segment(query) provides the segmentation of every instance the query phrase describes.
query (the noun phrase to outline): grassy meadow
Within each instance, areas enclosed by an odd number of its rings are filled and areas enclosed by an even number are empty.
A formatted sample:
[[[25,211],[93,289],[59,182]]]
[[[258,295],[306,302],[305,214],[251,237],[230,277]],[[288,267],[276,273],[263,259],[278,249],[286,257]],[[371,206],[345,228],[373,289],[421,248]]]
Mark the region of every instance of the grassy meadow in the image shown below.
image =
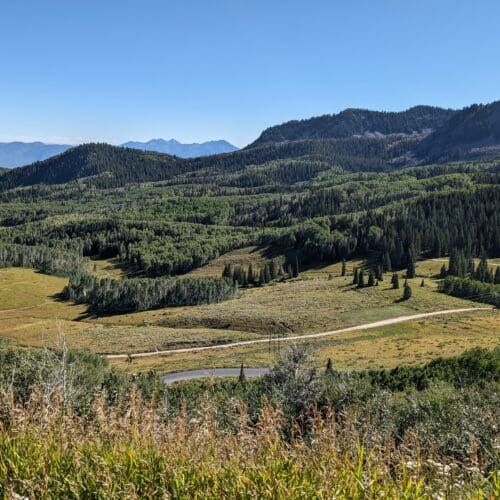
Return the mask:
[[[0,269],[0,336],[3,345],[26,347],[56,347],[62,330],[69,348],[86,348],[101,354],[130,354],[133,358],[113,360],[113,364],[130,371],[154,368],[161,373],[187,369],[233,366],[268,366],[280,348],[278,344],[261,344],[235,348],[134,358],[134,353],[223,344],[236,341],[322,332],[399,316],[456,308],[481,307],[479,303],[452,297],[436,292],[437,283],[432,277],[439,273],[443,259],[418,261],[416,278],[409,281],[414,293],[410,301],[400,302],[402,289],[393,290],[389,282],[390,274],[376,287],[358,289],[353,286],[351,274],[353,267],[367,265],[362,261],[347,262],[347,276],[341,277],[341,263],[306,270],[296,279],[255,288],[241,289],[235,299],[217,304],[170,308],[127,314],[97,317],[87,314],[85,307],[60,300],[58,296],[67,282],[66,278],[55,277],[20,268]],[[339,333],[331,337],[313,340],[312,344],[319,366],[331,358],[337,367],[344,369],[377,368],[426,362],[434,357],[454,355],[472,347],[493,347],[497,345],[500,319],[496,311],[486,310],[418,320],[363,331]],[[250,247],[230,252],[194,272],[214,276],[220,274],[226,263],[236,265],[261,264],[271,257],[265,250]],[[121,271],[112,260],[92,261],[94,272],[103,277],[111,276],[120,277]]]

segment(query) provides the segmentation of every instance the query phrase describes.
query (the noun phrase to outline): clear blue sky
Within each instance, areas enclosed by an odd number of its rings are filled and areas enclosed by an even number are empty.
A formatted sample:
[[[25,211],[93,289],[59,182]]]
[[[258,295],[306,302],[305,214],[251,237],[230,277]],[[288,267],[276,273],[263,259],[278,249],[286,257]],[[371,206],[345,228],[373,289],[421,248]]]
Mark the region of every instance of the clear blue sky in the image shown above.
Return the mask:
[[[0,9],[0,141],[36,139],[76,143],[93,140],[115,143],[159,137],[191,141],[225,138],[241,147],[256,138],[264,128],[284,121],[340,111],[348,106],[397,111],[421,103],[451,107],[500,99],[500,1],[422,0],[295,1],[255,0],[15,0],[2,2]]]

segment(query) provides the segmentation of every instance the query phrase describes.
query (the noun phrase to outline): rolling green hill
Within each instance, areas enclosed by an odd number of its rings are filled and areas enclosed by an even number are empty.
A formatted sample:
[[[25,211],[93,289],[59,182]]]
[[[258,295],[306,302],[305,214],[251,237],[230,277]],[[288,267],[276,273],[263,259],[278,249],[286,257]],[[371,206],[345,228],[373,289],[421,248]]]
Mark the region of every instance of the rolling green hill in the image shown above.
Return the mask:
[[[402,112],[384,112],[359,109],[347,109],[337,114],[327,115],[304,120],[296,120],[266,129],[252,145],[253,146],[271,142],[295,141],[306,139],[334,139],[347,138],[357,135],[365,135],[374,137],[395,134],[405,134],[420,133],[427,129],[435,129],[440,127],[456,113],[452,110],[428,106],[416,106]]]
[[[500,153],[500,100],[487,105],[475,105],[465,108],[454,115],[440,127],[415,147],[415,154],[424,162],[440,162],[479,158],[498,157]]]
[[[308,180],[319,172],[337,167],[346,172],[392,171],[409,165],[435,163],[465,159],[490,159],[500,156],[500,101],[486,106],[475,105],[460,111],[456,111],[426,106],[418,106],[403,112],[394,113],[349,109],[335,115],[327,115],[307,120],[289,122],[266,130],[254,143],[240,151],[192,159],[183,159],[162,154],[100,144],[88,144],[76,147],[50,159],[6,172],[0,178],[0,190],[5,191],[13,188],[41,184],[60,184],[86,178],[86,184],[99,188],[113,188],[133,183],[157,181],[168,181],[173,184],[203,177],[210,182],[232,177],[235,184],[255,186],[279,177],[284,184]]]

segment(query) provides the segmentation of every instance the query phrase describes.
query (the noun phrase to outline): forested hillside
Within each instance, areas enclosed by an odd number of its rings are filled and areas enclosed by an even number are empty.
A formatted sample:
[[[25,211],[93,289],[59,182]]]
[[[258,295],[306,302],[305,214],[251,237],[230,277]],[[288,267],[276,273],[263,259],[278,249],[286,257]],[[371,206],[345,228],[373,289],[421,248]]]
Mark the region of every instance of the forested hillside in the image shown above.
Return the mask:
[[[439,162],[486,157],[497,157],[500,153],[500,100],[488,105],[475,105],[465,108],[454,115],[438,129],[416,146],[415,153],[421,159],[428,162]]]
[[[416,106],[402,112],[384,112],[359,109],[347,109],[337,114],[322,116],[304,120],[296,120],[280,125],[266,129],[252,145],[259,145],[264,143],[273,142],[293,141],[307,139],[333,139],[346,138],[358,135],[376,136],[395,134],[407,134],[420,133],[428,129],[435,129],[441,126],[456,113],[452,110],[428,106]]]
[[[500,257],[500,160],[460,162],[397,168],[420,140],[422,130],[438,127],[419,147],[432,140],[446,157],[454,139],[465,135],[471,143],[486,135],[496,138],[497,105],[477,106],[459,112],[419,106],[403,113],[376,113],[348,110],[342,114],[284,125],[281,134],[289,142],[272,142],[281,127],[269,130],[252,146],[238,152],[191,160],[99,144],[80,146],[46,161],[4,173],[0,178],[0,263],[4,266],[24,266],[72,277],[67,296],[100,312],[116,312],[176,305],[218,302],[232,297],[243,276],[233,282],[195,280],[180,284],[175,278],[207,264],[230,251],[252,245],[268,249],[301,267],[369,256],[383,272],[411,268],[417,259],[446,257],[458,250],[471,257]],[[89,259],[116,259],[127,276],[123,282],[95,280]],[[383,137],[364,134],[375,129],[389,135]],[[266,269],[254,269],[251,273],[257,276]],[[470,130],[475,121],[483,125]]]
[[[280,180],[286,184],[309,180],[320,171],[338,167],[345,172],[387,172],[418,164],[441,163],[463,159],[493,159],[500,156],[500,102],[487,105],[476,105],[457,111],[420,105],[403,112],[383,112],[349,109],[337,114],[286,123],[264,131],[258,140],[243,150],[200,158],[184,159],[157,153],[117,147],[104,144],[88,144],[74,148],[50,159],[7,172],[0,179],[0,192],[17,187],[41,184],[60,184],[80,179],[97,188],[113,188],[133,183],[157,181],[168,181],[172,184],[205,174],[208,182],[231,177],[234,186],[250,187],[270,181]]]

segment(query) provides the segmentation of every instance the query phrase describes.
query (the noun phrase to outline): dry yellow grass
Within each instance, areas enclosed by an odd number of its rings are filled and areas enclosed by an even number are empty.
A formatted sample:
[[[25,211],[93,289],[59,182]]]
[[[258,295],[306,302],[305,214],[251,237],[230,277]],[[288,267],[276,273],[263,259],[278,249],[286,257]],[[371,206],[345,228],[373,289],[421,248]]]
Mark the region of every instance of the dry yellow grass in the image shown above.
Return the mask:
[[[92,260],[90,263],[90,269],[98,276],[102,278],[122,278],[125,274],[122,268],[119,267],[118,259],[103,259],[101,260]]]
[[[330,330],[346,326],[380,320],[402,315],[473,306],[478,306],[476,303],[438,293],[435,282],[428,280],[425,287],[420,287],[420,279],[409,280],[414,291],[412,299],[406,302],[398,302],[402,295],[402,290],[393,290],[387,280],[376,287],[357,289],[351,285],[352,276],[331,279],[313,278],[299,279],[262,287],[242,290],[239,294],[238,298],[217,304],[156,310],[106,318],[102,318],[102,322],[116,324],[137,324],[146,323],[177,328],[211,328],[237,330],[245,332],[299,334]]]
[[[331,330],[404,315],[448,309],[481,306],[479,304],[441,294],[436,291],[436,282],[427,278],[424,287],[420,287],[421,277],[410,281],[414,295],[408,302],[397,302],[403,291],[391,289],[387,279],[377,287],[357,289],[351,285],[352,276],[339,277],[341,267],[337,264],[303,273],[299,279],[259,288],[241,290],[237,298],[223,303],[193,307],[172,308],[129,314],[104,317],[85,316],[86,308],[56,299],[66,283],[66,279],[41,274],[25,269],[0,269],[0,337],[12,345],[40,347],[57,345],[58,339],[58,320],[65,333],[69,347],[87,348],[100,353],[133,353],[221,343],[276,335],[301,334]],[[353,368],[423,362],[437,355],[452,355],[474,346],[493,346],[499,343],[500,320],[498,314],[485,311],[394,325],[374,330],[341,334],[331,338],[313,341],[320,364],[329,356],[341,367]],[[153,367],[162,372],[199,367],[217,367],[245,365],[263,366],[271,363],[274,349],[265,344],[232,349],[135,359],[132,363],[113,361],[129,370],[135,370]],[[417,271],[428,269],[436,263],[425,261],[418,264]]]
[[[491,310],[417,320],[369,330],[340,333],[327,338],[306,341],[312,345],[318,367],[323,367],[326,363],[327,358],[331,358],[338,369],[389,368],[400,365],[422,364],[439,356],[446,357],[457,355],[468,349],[475,347],[493,348],[499,345],[500,316],[498,312]],[[125,360],[112,360],[112,364],[128,371],[154,369],[163,373],[199,368],[239,367],[242,363],[247,367],[269,366],[273,362],[277,353],[288,344],[283,340],[280,344],[264,344],[199,352],[179,353],[143,358],[133,358],[132,362]]]
[[[0,337],[28,346],[35,345],[45,342],[50,343],[57,335],[59,322],[68,334],[72,333],[86,327],[85,323],[78,320],[85,311],[85,307],[59,301],[57,297],[67,283],[67,279],[41,274],[28,269],[10,268],[0,270]]]
[[[235,250],[227,253],[214,260],[202,267],[193,270],[184,276],[211,276],[218,277],[222,275],[225,265],[229,264],[233,267],[242,266],[246,269],[251,263],[255,271],[262,268],[274,258],[280,263],[284,261],[284,256],[272,252],[267,248],[252,246]]]

